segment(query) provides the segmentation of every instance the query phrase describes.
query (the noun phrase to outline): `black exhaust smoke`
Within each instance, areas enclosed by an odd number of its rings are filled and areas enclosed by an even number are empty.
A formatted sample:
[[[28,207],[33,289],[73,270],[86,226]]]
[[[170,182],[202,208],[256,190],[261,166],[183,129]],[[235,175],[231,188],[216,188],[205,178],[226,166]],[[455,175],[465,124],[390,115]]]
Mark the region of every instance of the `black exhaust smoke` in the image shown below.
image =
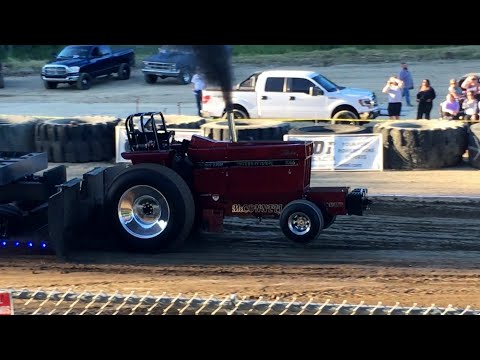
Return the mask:
[[[225,45],[192,45],[198,64],[206,78],[207,82],[212,85],[216,85],[221,87],[226,107],[227,113],[233,110],[232,105],[232,99],[231,95],[233,83],[231,61],[231,50],[229,46]]]
[[[237,142],[237,133],[235,127],[233,110],[232,95],[233,78],[231,62],[231,49],[226,45],[193,45],[193,50],[198,61],[198,65],[205,76],[208,84],[220,86],[222,90],[228,122],[230,139],[231,142]]]

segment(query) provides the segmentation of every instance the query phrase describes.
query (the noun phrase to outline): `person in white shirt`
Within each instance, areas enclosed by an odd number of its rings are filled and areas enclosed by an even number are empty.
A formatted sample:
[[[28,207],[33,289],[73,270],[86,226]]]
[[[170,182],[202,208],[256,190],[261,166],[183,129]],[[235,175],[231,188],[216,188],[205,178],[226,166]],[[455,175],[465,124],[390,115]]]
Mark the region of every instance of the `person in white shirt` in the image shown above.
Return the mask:
[[[205,89],[206,85],[205,79],[199,68],[197,66],[196,72],[193,76],[191,82],[193,85],[193,91],[195,96],[197,107],[199,117],[200,116],[202,116],[201,112],[202,106],[202,91]]]
[[[388,95],[388,114],[390,118],[397,121],[400,117],[402,105],[402,95],[403,85],[404,85],[403,81],[396,77],[392,75],[388,80],[382,91]]]

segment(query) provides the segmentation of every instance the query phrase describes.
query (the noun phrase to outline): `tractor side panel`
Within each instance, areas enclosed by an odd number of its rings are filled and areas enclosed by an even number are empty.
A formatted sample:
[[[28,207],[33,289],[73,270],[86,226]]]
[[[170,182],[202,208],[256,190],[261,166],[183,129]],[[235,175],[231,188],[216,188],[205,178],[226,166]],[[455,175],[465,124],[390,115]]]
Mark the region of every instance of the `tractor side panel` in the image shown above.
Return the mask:
[[[307,190],[305,195],[306,199],[311,201],[321,208],[324,207],[327,212],[332,216],[337,215],[347,215],[347,195],[349,191],[349,187],[312,187]]]

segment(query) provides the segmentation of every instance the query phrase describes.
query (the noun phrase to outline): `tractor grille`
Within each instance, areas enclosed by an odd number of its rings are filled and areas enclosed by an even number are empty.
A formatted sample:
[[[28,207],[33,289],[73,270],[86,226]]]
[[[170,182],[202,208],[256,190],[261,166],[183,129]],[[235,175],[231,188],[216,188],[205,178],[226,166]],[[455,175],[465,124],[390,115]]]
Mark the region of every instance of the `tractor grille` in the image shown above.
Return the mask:
[[[45,75],[53,75],[51,76],[60,75],[65,75],[67,72],[67,67],[65,66],[46,66],[45,65],[44,70]]]

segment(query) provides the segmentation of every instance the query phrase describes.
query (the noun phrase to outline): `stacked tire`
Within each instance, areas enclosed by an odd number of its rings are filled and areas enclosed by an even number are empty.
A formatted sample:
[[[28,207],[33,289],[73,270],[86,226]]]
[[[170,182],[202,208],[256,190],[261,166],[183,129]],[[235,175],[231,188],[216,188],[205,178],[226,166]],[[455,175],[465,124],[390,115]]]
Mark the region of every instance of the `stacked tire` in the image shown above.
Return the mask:
[[[412,121],[387,121],[383,123],[376,124],[373,130],[374,133],[381,133],[383,137],[384,161],[384,168],[393,169],[436,169],[459,165],[463,160],[463,155],[467,149],[467,126],[462,122],[443,120],[414,120]]]
[[[182,116],[164,115],[166,124],[168,128],[177,129],[200,129],[202,125],[203,125],[207,122],[205,119],[196,117],[188,116]]]
[[[38,152],[47,152],[48,156],[49,162],[59,162],[76,163],[110,161],[115,157],[115,127],[121,120],[115,117],[101,116],[93,116],[91,117],[80,117],[56,119],[50,119],[36,124],[35,129],[35,150]]]
[[[293,135],[316,135],[314,134],[322,135],[345,134],[363,134],[370,133],[369,129],[365,127],[360,125],[338,124],[332,124],[330,125],[320,125],[304,127],[294,128],[289,130],[288,134]]]
[[[12,115],[0,118],[0,151],[19,152],[35,152],[36,150],[34,139],[35,126],[39,123],[39,119],[29,116],[24,116]]]
[[[285,122],[281,122],[269,120],[262,120],[243,119],[234,121],[239,141],[283,141],[283,135],[287,134],[290,128],[290,124]],[[207,123],[201,126],[203,136],[216,140],[228,141],[230,137],[228,122],[224,120]]]
[[[471,125],[468,130],[468,151],[469,161],[470,165],[476,168],[480,169],[480,123],[476,123],[478,124]]]

